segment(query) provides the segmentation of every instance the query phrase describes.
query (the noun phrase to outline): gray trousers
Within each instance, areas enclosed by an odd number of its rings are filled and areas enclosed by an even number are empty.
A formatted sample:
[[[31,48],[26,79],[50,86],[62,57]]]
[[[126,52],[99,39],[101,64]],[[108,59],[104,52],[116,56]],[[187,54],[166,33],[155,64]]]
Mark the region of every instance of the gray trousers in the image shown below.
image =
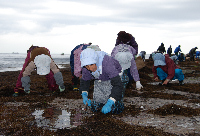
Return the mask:
[[[111,80],[103,81],[99,80],[95,80],[94,82],[94,86],[93,99],[96,103],[99,103],[106,104],[108,99],[109,99],[109,95],[111,94],[111,90],[113,86],[111,84]],[[129,81],[129,79],[126,73],[124,71],[121,77],[121,78],[123,85],[122,100],[120,101],[123,101],[123,98],[125,93],[126,87]]]
[[[111,82],[110,80],[104,81],[99,80],[95,80],[94,82],[94,86],[93,99],[95,102],[100,103],[106,104],[108,99],[109,99],[109,94],[110,96],[112,87]]]

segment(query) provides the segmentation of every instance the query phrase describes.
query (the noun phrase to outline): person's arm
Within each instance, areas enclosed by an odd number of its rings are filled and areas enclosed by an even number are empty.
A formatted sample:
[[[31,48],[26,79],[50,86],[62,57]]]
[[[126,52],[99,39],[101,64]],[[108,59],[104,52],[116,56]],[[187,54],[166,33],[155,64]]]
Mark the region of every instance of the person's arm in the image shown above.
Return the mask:
[[[82,68],[82,76],[80,80],[80,85],[79,92],[82,93],[82,91],[87,91],[88,93],[90,86],[90,80],[95,79],[93,78],[92,77],[92,76],[90,72],[90,71],[85,68]]]
[[[88,93],[89,92],[90,84],[90,80],[83,80],[81,77],[80,82],[80,84],[79,93],[82,94],[82,92],[87,92]]]
[[[51,58],[50,68],[54,74],[55,74],[60,71],[59,69],[53,60]]]
[[[34,70],[36,67],[33,61],[31,61],[27,66],[24,71],[23,73],[23,77],[28,76],[30,76],[32,71],[34,71]]]
[[[111,57],[113,57],[114,58],[118,51],[117,47],[118,49],[118,46],[115,46],[112,51],[111,53]]]
[[[134,59],[134,57],[131,61],[131,65],[130,70],[131,75],[136,83],[138,81],[140,80],[139,75],[137,68],[136,63]]]
[[[175,70],[174,61],[172,59],[168,58],[166,60],[166,66],[168,71],[168,75],[166,79],[171,80],[172,80],[175,75]]]
[[[83,68],[82,71],[82,78],[80,80],[80,85],[79,92],[82,96],[83,100],[83,102],[86,106],[88,103],[88,106],[91,106],[91,101],[92,100],[88,99],[88,95],[90,86],[91,73],[85,68]]]
[[[153,66],[152,70],[154,77],[155,80],[156,76],[158,78],[157,72],[156,68],[157,70],[157,67]]]
[[[138,53],[138,46],[137,42],[136,42],[134,37],[132,35],[132,38],[130,42],[131,46],[136,50],[136,56]]]
[[[113,87],[112,86],[110,97],[114,98],[116,101],[120,101],[122,99],[122,95],[123,85],[121,81],[121,79],[119,75],[117,75],[117,76],[110,79],[111,80],[111,84]]]

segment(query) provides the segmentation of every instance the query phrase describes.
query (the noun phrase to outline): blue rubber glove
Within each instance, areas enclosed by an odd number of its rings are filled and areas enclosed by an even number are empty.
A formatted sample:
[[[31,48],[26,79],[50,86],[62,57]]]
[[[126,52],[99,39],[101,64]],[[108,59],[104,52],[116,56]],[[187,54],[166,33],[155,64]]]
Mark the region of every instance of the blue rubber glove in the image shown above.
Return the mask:
[[[83,103],[86,105],[87,102],[88,106],[91,106],[91,101],[92,100],[88,99],[88,96],[86,92],[84,92],[81,94],[83,99]]]
[[[102,113],[106,114],[110,112],[111,110],[111,108],[114,103],[114,101],[110,99],[108,99],[107,103],[104,105],[102,109]]]

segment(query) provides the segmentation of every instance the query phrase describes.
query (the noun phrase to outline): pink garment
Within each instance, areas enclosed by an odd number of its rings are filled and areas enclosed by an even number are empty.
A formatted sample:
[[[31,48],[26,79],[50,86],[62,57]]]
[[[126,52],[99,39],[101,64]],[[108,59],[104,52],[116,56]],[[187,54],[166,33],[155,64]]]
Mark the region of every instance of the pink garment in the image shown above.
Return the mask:
[[[82,49],[83,45],[81,46],[77,49],[74,51],[74,74],[76,77],[80,77],[81,75],[81,70],[82,70],[81,66],[80,55],[83,50]]]
[[[25,69],[30,58],[30,53],[32,52],[28,52],[27,55],[26,60],[25,58],[25,62],[21,71],[18,77],[17,84],[16,82],[16,87],[14,88],[14,92],[24,92],[23,89],[22,84],[21,79],[23,75],[23,73]],[[48,88],[53,91],[57,90],[58,88],[58,84],[57,86],[56,82],[54,78],[54,74],[53,73],[51,69],[49,74],[45,76],[47,80],[48,84]],[[22,88],[22,89],[18,89],[21,88]]]

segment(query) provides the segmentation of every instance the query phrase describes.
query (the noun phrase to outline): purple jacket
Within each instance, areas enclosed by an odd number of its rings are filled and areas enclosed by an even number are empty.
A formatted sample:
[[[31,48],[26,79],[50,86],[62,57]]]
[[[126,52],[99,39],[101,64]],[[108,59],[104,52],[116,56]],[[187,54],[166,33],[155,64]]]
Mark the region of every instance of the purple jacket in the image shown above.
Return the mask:
[[[104,81],[109,80],[114,77],[118,76],[121,71],[122,68],[121,67],[118,61],[111,57],[107,55],[105,55],[102,63],[102,73],[99,77],[99,81],[100,80]],[[94,78],[89,70],[85,69],[87,68],[82,68],[82,79],[87,81],[88,80],[94,79]]]
[[[136,53],[135,49],[131,46],[129,46],[129,51],[132,55],[133,53],[133,59],[131,60],[131,64],[130,71],[131,75],[134,79],[135,82],[140,80],[139,75],[137,68],[136,63],[134,59],[134,57]],[[119,46],[115,46],[113,50],[112,51],[111,55],[114,59],[116,57],[114,56],[118,53],[119,49]]]
[[[112,56],[105,55],[103,59],[102,66],[102,73],[99,77],[99,80],[105,81],[107,80],[111,80],[111,84],[113,87],[112,86],[110,97],[114,98],[116,101],[120,101],[122,97],[123,83],[122,85],[121,79],[119,75],[119,72],[120,74],[122,68],[121,67],[118,61],[111,57]],[[85,68],[82,68],[82,77],[80,81],[80,88],[79,92],[82,93],[82,91],[89,91],[90,84],[90,80],[94,78],[90,71]]]

